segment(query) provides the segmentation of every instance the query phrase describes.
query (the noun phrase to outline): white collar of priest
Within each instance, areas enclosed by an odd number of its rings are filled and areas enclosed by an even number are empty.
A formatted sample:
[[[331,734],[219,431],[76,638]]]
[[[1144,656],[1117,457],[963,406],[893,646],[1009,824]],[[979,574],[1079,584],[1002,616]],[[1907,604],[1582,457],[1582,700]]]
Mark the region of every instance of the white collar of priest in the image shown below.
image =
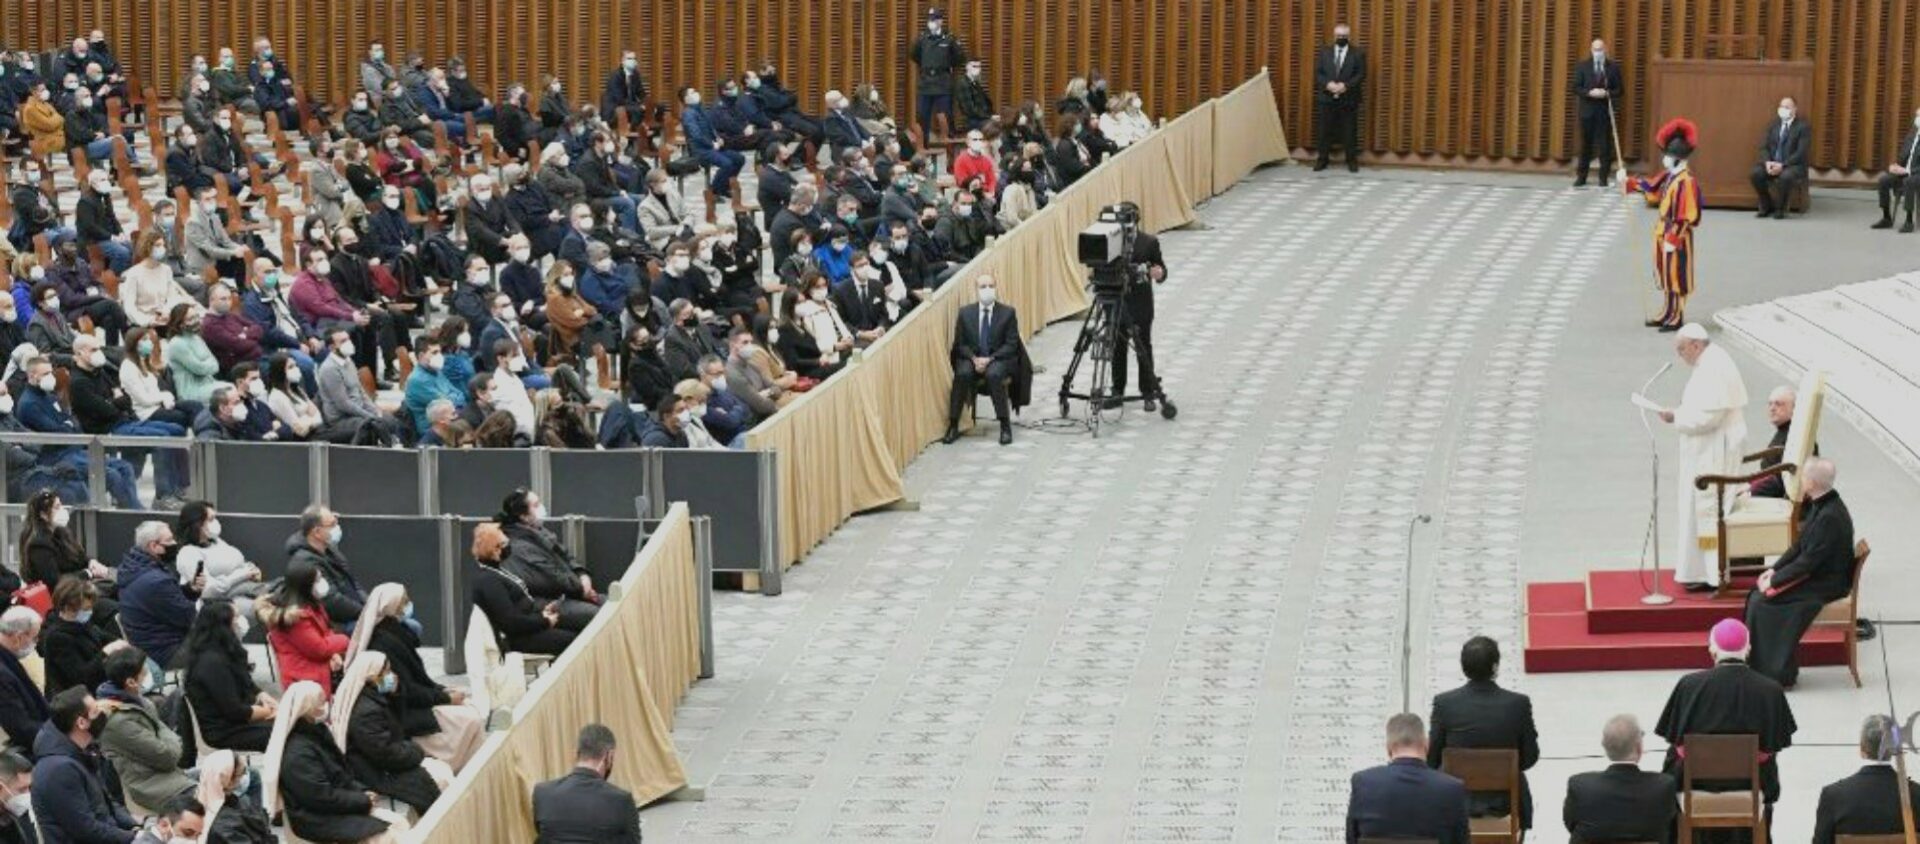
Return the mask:
[[[1716,661],[1716,667],[1736,664],[1744,667],[1748,662],[1743,658],[1735,656],[1724,656]]]

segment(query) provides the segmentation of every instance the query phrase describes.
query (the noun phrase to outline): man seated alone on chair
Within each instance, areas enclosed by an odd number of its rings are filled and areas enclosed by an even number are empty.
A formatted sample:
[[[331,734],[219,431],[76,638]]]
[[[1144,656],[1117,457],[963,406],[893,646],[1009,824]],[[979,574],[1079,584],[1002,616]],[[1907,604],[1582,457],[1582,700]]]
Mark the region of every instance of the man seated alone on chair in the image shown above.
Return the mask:
[[[1684,675],[1676,684],[1665,705],[1654,732],[1669,744],[1662,770],[1684,786],[1686,750],[1683,742],[1688,735],[1731,735],[1750,734],[1757,737],[1759,776],[1766,821],[1770,828],[1773,806],[1780,799],[1779,754],[1791,746],[1797,725],[1781,685],[1748,666],[1749,631],[1741,621],[1729,618],[1720,620],[1709,632],[1708,649],[1715,666]],[[1694,780],[1694,790],[1706,792],[1742,791],[1750,787],[1745,781]]]
[[[1826,604],[1845,597],[1852,591],[1855,567],[1854,533],[1850,513],[1833,486],[1836,472],[1833,462],[1824,458],[1811,458],[1802,472],[1803,500],[1796,539],[1772,566],[1763,572],[1748,597],[1744,620],[1752,632],[1753,643],[1750,665],[1788,689],[1796,684],[1798,669],[1796,653],[1799,640]]]
[[[1864,719],[1860,736],[1860,755],[1866,762],[1860,770],[1823,788],[1817,806],[1812,844],[1835,844],[1836,836],[1897,834],[1903,831],[1902,809],[1896,783],[1900,779],[1891,761],[1893,754],[1900,752],[1898,726],[1886,714],[1873,714]],[[1920,786],[1909,780],[1905,783],[1913,806],[1920,806]]]
[[[1782,385],[1775,388],[1769,395],[1767,405],[1768,419],[1775,429],[1767,449],[1784,449],[1789,436],[1791,422],[1797,403],[1797,394],[1792,386]],[[1775,474],[1750,483],[1749,492],[1753,497],[1774,498],[1786,498],[1785,486],[1781,475]],[[1811,449],[1814,455],[1818,454],[1817,444]],[[1778,463],[1780,458],[1776,458],[1769,462]]]
[[[1410,712],[1393,715],[1386,724],[1390,763],[1364,770],[1352,775],[1345,839],[1346,844],[1356,844],[1363,839],[1413,838],[1434,840],[1440,844],[1468,844],[1470,840],[1468,812],[1469,796],[1463,781],[1427,767],[1427,737],[1421,719]]]
[[[1677,819],[1677,785],[1671,776],[1639,769],[1639,763],[1643,753],[1643,732],[1634,715],[1622,714],[1609,719],[1603,730],[1602,743],[1610,764],[1605,770],[1579,773],[1569,778],[1563,812],[1564,822],[1574,844],[1622,841],[1672,843]]]
[[[997,303],[997,288],[994,276],[983,274],[975,279],[978,303],[961,307],[958,314],[950,356],[954,374],[950,395],[948,425],[942,442],[950,444],[958,440],[960,414],[982,382],[989,393],[1000,428],[999,441],[1003,446],[1012,443],[1009,393],[1018,363],[1020,340],[1015,309],[1009,305]]]
[[[1474,749],[1509,749],[1517,752],[1520,772],[1532,768],[1539,759],[1538,735],[1529,697],[1500,687],[1495,681],[1501,659],[1497,642],[1486,636],[1474,636],[1463,644],[1459,661],[1468,683],[1433,698],[1427,760],[1430,767],[1441,769],[1447,748]],[[1518,785],[1521,806],[1512,807],[1506,792],[1471,794],[1470,816],[1497,819],[1517,810],[1522,830],[1532,828],[1533,813],[1532,794],[1524,772]]]

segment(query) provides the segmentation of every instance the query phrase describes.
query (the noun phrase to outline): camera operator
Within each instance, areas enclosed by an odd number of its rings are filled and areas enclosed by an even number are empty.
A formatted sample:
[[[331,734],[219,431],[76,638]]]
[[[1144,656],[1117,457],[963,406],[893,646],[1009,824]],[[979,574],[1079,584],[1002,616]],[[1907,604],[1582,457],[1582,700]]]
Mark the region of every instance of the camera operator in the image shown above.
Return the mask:
[[[1153,287],[1166,280],[1167,270],[1157,238],[1146,231],[1135,231],[1132,243],[1131,265],[1136,268],[1144,267],[1144,278],[1137,278],[1129,284],[1124,295],[1124,303],[1129,317],[1127,330],[1133,339],[1133,346],[1138,359],[1139,391],[1145,398],[1143,406],[1147,412],[1156,411],[1165,397],[1154,369],[1152,343],[1152,327],[1155,309]],[[1128,375],[1128,363],[1124,347],[1116,351],[1111,367],[1114,396],[1106,400],[1105,407],[1111,409],[1121,407]]]

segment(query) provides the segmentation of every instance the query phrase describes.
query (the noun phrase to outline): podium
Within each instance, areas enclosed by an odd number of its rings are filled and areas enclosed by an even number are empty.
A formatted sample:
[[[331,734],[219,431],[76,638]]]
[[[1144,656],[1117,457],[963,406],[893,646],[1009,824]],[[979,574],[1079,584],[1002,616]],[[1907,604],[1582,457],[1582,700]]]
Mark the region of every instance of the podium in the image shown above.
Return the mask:
[[[1699,127],[1700,148],[1689,158],[1689,166],[1698,178],[1706,207],[1755,210],[1759,203],[1750,181],[1752,168],[1760,161],[1760,145],[1782,97],[1793,96],[1799,106],[1799,120],[1809,120],[1814,72],[1812,62],[1723,59],[1653,59],[1649,72],[1650,126],[1656,128],[1675,117],[1687,117]],[[1650,158],[1657,161],[1659,152],[1649,140]],[[1804,209],[1802,196],[1791,200],[1796,209]],[[1816,135],[1812,140],[1817,145],[1824,140]]]

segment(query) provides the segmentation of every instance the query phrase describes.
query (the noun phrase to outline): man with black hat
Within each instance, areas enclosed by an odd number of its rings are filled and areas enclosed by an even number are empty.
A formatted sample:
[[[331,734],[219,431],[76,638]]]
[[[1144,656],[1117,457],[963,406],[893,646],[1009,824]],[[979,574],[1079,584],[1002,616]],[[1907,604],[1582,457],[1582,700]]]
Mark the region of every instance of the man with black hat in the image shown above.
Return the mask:
[[[910,50],[911,61],[919,68],[917,103],[918,123],[923,132],[932,132],[931,116],[936,112],[946,115],[950,132],[952,125],[952,73],[967,64],[965,52],[960,42],[945,30],[945,13],[937,7],[929,10],[926,31],[915,41]]]
[[[1642,193],[1649,205],[1658,205],[1660,222],[1655,231],[1654,253],[1658,288],[1664,296],[1664,307],[1660,318],[1644,323],[1663,332],[1677,332],[1685,322],[1684,311],[1686,301],[1694,289],[1694,265],[1693,232],[1700,222],[1702,205],[1700,186],[1687,165],[1687,160],[1696,147],[1698,134],[1696,126],[1685,118],[1675,118],[1662,127],[1655,136],[1664,152],[1665,171],[1652,179],[1637,177],[1627,180],[1623,187],[1627,193]]]

